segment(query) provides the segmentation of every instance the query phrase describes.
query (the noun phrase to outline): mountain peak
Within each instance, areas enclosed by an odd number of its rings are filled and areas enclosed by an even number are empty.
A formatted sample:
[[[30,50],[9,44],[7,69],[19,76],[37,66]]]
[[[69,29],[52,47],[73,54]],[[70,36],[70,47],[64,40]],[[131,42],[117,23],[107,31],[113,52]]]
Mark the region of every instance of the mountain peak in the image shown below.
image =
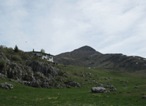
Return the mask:
[[[85,51],[96,52],[96,50],[91,47],[86,45],[86,46],[81,47],[73,51]]]

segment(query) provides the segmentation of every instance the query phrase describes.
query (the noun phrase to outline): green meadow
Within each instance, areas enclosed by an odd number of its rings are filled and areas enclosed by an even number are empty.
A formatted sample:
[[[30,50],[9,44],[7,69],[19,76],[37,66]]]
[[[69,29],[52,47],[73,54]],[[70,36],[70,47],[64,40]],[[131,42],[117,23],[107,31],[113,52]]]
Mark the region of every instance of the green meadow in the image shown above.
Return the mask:
[[[110,70],[106,70],[94,68],[77,67],[73,66],[67,66],[59,65],[61,66],[57,66],[66,73],[67,78],[64,79],[66,79],[75,81],[80,83],[81,84],[81,88],[52,88],[48,89],[44,88],[35,88],[23,85],[14,81],[8,79],[0,78],[0,82],[8,82],[14,85],[14,89],[10,90],[0,89],[0,106],[146,106],[146,99],[142,99],[142,95],[146,95],[146,74],[144,71],[134,72],[114,71]],[[100,84],[111,84],[118,90],[116,91],[104,93],[91,93],[90,88],[91,90],[91,87],[99,85]]]

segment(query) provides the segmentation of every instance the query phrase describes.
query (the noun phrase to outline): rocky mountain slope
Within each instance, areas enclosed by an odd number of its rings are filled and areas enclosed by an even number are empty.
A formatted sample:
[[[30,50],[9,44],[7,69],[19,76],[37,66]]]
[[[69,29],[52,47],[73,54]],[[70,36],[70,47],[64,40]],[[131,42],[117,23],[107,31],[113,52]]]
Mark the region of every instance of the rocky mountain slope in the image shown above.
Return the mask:
[[[110,69],[123,70],[135,71],[140,70],[146,70],[146,59],[138,56],[128,56],[121,54],[103,54],[88,46],[84,46],[80,48],[72,51],[70,52],[63,53],[56,56],[55,55],[55,60],[58,64],[59,63],[66,65],[75,65],[79,66],[94,67]]]
[[[0,46],[0,77],[11,79],[13,80],[29,86],[38,87],[43,87],[47,88],[56,87],[62,87],[66,86],[64,81],[62,80],[66,77],[64,77],[64,73],[59,69],[52,63],[42,59],[41,58],[34,55],[30,52],[28,53],[18,50],[20,51],[16,51],[11,48],[7,48],[7,47]]]

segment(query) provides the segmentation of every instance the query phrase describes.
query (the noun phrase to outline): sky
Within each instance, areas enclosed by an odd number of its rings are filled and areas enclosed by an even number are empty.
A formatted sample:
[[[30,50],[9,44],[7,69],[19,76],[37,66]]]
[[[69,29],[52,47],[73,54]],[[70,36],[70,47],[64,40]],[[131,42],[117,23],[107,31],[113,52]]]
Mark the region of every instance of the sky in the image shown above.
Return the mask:
[[[86,45],[90,46],[102,53],[122,53],[128,55],[135,55],[139,56],[146,57],[146,0],[0,0],[0,45],[4,45],[8,47],[14,47],[16,44],[20,50],[27,51],[33,51],[31,50],[39,51],[42,49],[44,49],[46,53],[50,53],[54,55],[73,50]]]

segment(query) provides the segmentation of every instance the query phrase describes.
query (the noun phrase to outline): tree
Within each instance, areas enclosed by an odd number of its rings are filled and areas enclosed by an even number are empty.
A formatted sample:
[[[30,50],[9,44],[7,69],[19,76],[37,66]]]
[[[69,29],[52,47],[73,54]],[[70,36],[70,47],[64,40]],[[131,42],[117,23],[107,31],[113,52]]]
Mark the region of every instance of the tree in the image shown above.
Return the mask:
[[[19,52],[18,46],[16,45],[15,44],[14,52]]]

